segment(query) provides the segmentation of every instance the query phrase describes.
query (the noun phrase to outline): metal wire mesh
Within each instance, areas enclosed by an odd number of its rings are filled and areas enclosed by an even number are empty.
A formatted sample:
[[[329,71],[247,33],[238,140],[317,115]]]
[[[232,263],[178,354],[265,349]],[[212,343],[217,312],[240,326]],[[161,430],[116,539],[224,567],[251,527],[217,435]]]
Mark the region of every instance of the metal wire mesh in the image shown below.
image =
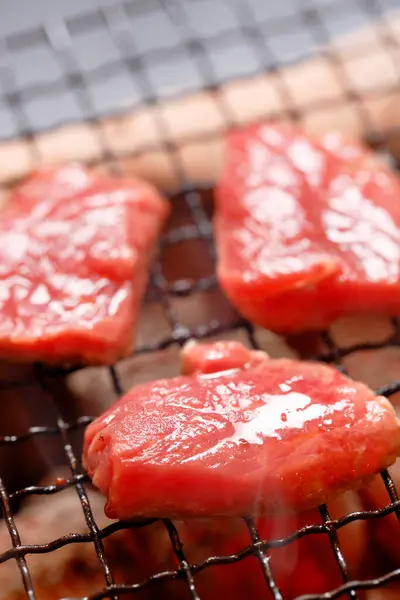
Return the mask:
[[[0,104],[13,119],[13,129],[2,138],[17,136],[27,141],[34,159],[39,158],[35,135],[40,131],[76,120],[90,123],[101,151],[101,160],[117,175],[121,173],[120,162],[122,156],[110,147],[99,120],[110,112],[122,109],[99,110],[93,91],[97,82],[106,81],[118,68],[130,77],[139,93],[137,103],[158,104],[166,95],[157,90],[151,68],[156,63],[186,56],[197,72],[198,88],[216,92],[224,79],[218,74],[212,51],[214,43],[232,45],[239,41],[253,52],[252,72],[276,71],[276,84],[287,114],[292,119],[297,120],[314,107],[299,108],[285,79],[280,76],[280,60],[269,41],[276,31],[291,33],[300,25],[331,64],[346,99],[356,103],[359,116],[372,133],[374,128],[364,104],[365,94],[361,95],[349,79],[337,54],[325,45],[332,39],[325,16],[331,11],[350,13],[356,9],[367,21],[383,16],[385,3],[377,0],[361,0],[354,2],[293,3],[293,13],[263,20],[258,13],[257,3],[234,0],[228,3],[236,24],[209,36],[198,34],[188,16],[188,5],[199,4],[199,0],[186,2],[174,0],[118,2],[94,11],[0,39]],[[53,426],[32,425],[20,435],[11,434],[0,436],[0,446],[16,447],[28,440],[44,436],[60,438],[71,477],[54,485],[35,485],[10,491],[0,478],[0,500],[3,516],[10,536],[11,548],[0,556],[0,563],[11,560],[17,561],[28,599],[34,600],[36,595],[26,559],[26,554],[44,554],[72,543],[93,544],[104,575],[105,589],[90,596],[90,600],[122,597],[128,593],[135,593],[161,581],[180,578],[186,582],[191,598],[197,600],[196,573],[239,561],[251,555],[258,559],[268,588],[275,600],[282,598],[269,561],[269,551],[310,535],[328,536],[344,584],[323,594],[302,596],[302,600],[330,599],[346,595],[356,599],[358,590],[378,587],[400,576],[400,567],[379,578],[363,581],[350,581],[347,566],[338,539],[337,531],[356,520],[378,519],[395,512],[400,520],[400,502],[393,482],[387,470],[381,474],[388,493],[388,504],[380,509],[348,514],[333,520],[326,505],[319,508],[323,523],[305,526],[289,536],[278,540],[262,540],[253,520],[245,520],[250,537],[248,546],[230,556],[210,556],[200,564],[190,564],[179,536],[179,528],[169,521],[164,522],[177,562],[177,569],[155,574],[143,581],[128,585],[115,584],[102,541],[118,530],[142,528],[153,522],[120,522],[101,529],[96,524],[84,484],[87,480],[71,442],[71,434],[87,425],[93,418],[83,415],[72,421],[64,420],[51,382],[64,378],[75,369],[58,369],[37,365],[30,376],[16,380],[0,380],[0,390],[23,388],[35,380],[50,400],[58,416]],[[151,291],[153,299],[161,306],[169,331],[168,335],[137,348],[136,355],[150,353],[183,343],[192,337],[201,338],[240,330],[246,334],[250,346],[258,348],[254,327],[232,311],[224,318],[212,318],[195,326],[188,326],[181,318],[174,301],[218,289],[214,272],[196,278],[168,277],[162,255],[172,247],[199,241],[212,262],[215,256],[209,215],[203,201],[204,191],[188,182],[176,144],[170,138],[167,123],[160,112],[156,118],[164,150],[171,155],[180,193],[171,202],[183,201],[189,215],[189,223],[169,229],[161,241],[161,253],[151,268]],[[72,486],[76,489],[89,533],[67,535],[46,544],[25,545],[21,542],[11,503],[31,495],[51,495]],[[135,17],[161,12],[177,36],[173,46],[143,50],[138,45],[134,27]],[[15,68],[15,55],[40,46],[50,53],[57,67],[56,78],[20,84]],[[75,42],[78,35],[98,29],[111,40],[115,51],[112,59],[89,69],[83,68],[77,55]],[[400,345],[400,328],[395,320],[393,333],[381,342],[338,347],[327,332],[321,337],[326,350],[312,358],[336,365],[344,371],[341,360],[355,352]],[[76,112],[40,125],[32,119],[32,105],[37,99],[58,98],[66,93],[73,95]],[[380,25],[377,35],[397,66],[392,50],[398,50],[398,41],[389,28]],[[225,97],[216,95],[226,129],[235,124],[235,115]],[[119,369],[117,365],[109,369],[110,380],[117,396],[124,392]],[[389,397],[400,391],[400,381],[381,387],[377,392]],[[186,94],[190,87],[173,92],[174,97]],[[388,91],[388,87],[370,90],[371,95]],[[383,141],[374,135],[376,145]],[[148,145],[138,152],[149,151]]]

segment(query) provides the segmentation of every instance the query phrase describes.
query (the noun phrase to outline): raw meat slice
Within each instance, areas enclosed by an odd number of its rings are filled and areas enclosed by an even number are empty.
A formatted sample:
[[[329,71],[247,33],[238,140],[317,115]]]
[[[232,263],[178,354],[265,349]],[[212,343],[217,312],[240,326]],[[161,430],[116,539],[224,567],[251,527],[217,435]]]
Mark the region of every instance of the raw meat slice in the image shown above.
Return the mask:
[[[128,518],[134,516],[171,517],[256,515],[312,508],[344,490],[352,487],[392,463],[400,452],[400,424],[390,403],[384,397],[377,397],[363,384],[353,382],[332,367],[283,359],[270,360],[266,357],[253,367],[249,361],[244,367],[221,372],[184,376],[147,383],[134,388],[86,429],[83,459],[92,481],[107,497],[106,513],[109,517]],[[192,346],[195,355],[191,369],[204,362],[204,357]],[[190,346],[184,353],[187,365]],[[208,362],[206,369],[212,371]],[[210,355],[210,346],[205,354]]]
[[[269,550],[269,563],[278,586],[285,599],[290,600],[302,594],[322,593],[340,585],[342,581],[327,535],[309,535],[280,548]],[[221,518],[191,519],[175,522],[189,562],[198,565],[211,556],[226,556],[238,553],[250,544],[250,535],[242,520]],[[232,600],[271,598],[259,564],[255,557],[251,556],[229,565],[213,566],[195,574],[196,591],[203,600],[220,600],[224,595]],[[182,350],[182,372],[215,372],[221,367],[227,370],[238,367],[240,361],[245,369],[252,359],[259,359],[264,353],[249,350],[236,341],[224,341],[211,344],[199,344],[190,340]],[[165,527],[159,522],[136,533],[137,546],[141,549],[141,557],[146,550],[148,569],[142,575],[143,579],[155,572],[161,572],[176,569],[176,561]],[[261,540],[276,540],[288,536],[305,525],[319,524],[323,521],[317,509],[300,514],[293,514],[275,518],[259,518],[256,524]],[[365,521],[358,520],[339,530],[338,535],[351,578],[358,578],[365,553],[367,542]],[[356,493],[350,491],[333,501],[329,506],[331,517],[335,519],[362,509]],[[189,598],[177,581],[165,583],[164,598],[176,600]]]
[[[182,349],[181,356],[182,363],[181,370],[182,374],[189,375],[199,373],[205,374],[219,372],[227,370],[247,368],[251,366],[255,366],[268,358],[267,353],[260,351],[250,350],[237,341],[226,340],[209,344],[199,344],[193,340],[189,340]]]
[[[79,165],[69,165],[59,168],[47,168],[32,176],[16,190],[0,220],[0,355],[9,359],[66,363],[78,362],[110,364],[133,350],[133,334],[142,297],[146,286],[148,265],[152,249],[169,210],[168,205],[151,185],[137,179],[119,180],[91,173]]]
[[[226,164],[216,190],[216,213],[214,221],[218,253],[218,275],[223,290],[239,311],[250,320],[274,331],[286,333],[323,329],[342,314],[363,311],[397,314],[400,308],[400,188],[398,176],[375,159],[371,152],[346,143],[337,136],[330,135],[317,142],[293,127],[265,124],[238,129],[228,136]]]

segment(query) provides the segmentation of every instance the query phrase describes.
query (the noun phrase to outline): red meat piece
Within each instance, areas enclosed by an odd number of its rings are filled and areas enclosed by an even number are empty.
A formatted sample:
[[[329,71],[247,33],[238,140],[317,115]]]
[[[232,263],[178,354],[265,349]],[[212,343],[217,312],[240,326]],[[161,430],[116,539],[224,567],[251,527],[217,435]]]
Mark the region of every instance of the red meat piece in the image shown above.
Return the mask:
[[[271,360],[266,357],[257,364],[222,372],[184,376],[147,383],[134,388],[86,429],[83,461],[94,483],[107,497],[106,514],[110,517],[152,516],[184,518],[190,516],[240,516],[282,512],[288,509],[305,509],[316,506],[343,490],[348,489],[392,463],[400,451],[400,426],[391,404],[384,397],[376,397],[365,385],[351,381],[337,370],[323,364],[303,363],[286,359]],[[194,370],[199,362],[197,357],[192,363]],[[210,356],[210,346],[205,353]]]
[[[33,175],[15,191],[0,221],[0,356],[10,359],[64,363],[83,361],[87,363],[111,363],[132,351],[134,330],[141,300],[146,286],[148,265],[152,249],[168,211],[168,205],[151,185],[137,179],[121,180],[93,174],[76,164],[59,168],[47,168]]]
[[[327,535],[313,535],[308,535],[281,548],[275,548],[267,552],[275,581],[286,600],[308,593],[322,593],[340,585],[342,581]],[[191,564],[200,564],[210,556],[225,556],[235,554],[249,546],[251,539],[244,522],[239,519],[216,518],[202,519],[191,518],[176,523],[186,557]],[[223,566],[210,566],[195,575],[196,590],[203,600],[219,600],[222,596],[234,600],[272,598],[262,573],[260,563],[253,555],[245,559]],[[222,341],[208,345],[189,342],[182,351],[182,368],[187,374],[237,368],[247,368],[253,360],[259,361],[266,354],[256,351],[251,351],[235,341]],[[132,547],[132,563],[141,568],[141,581],[152,574],[176,569],[177,563],[169,537],[162,523],[158,522],[149,527],[141,528],[134,533],[135,543]],[[305,525],[321,524],[323,520],[316,509],[299,515],[293,514],[269,519],[263,518],[257,520],[257,529],[262,540],[274,540],[284,538]],[[358,520],[337,531],[351,579],[357,577],[363,560],[366,546],[366,522]],[[355,492],[349,492],[336,499],[329,507],[333,519],[361,509]],[[164,580],[162,591],[157,590],[165,599],[188,600],[190,595],[182,581],[169,582]]]
[[[187,375],[199,373],[205,374],[219,372],[232,369],[241,369],[256,365],[266,360],[269,356],[264,352],[260,351],[250,350],[238,342],[229,340],[217,342],[210,344],[199,344],[193,340],[189,340],[183,348],[181,354],[182,363],[181,370],[182,374]]]
[[[397,175],[375,160],[369,151],[345,143],[338,136],[330,135],[319,141],[313,140],[295,128],[265,124],[238,129],[228,136],[226,164],[216,190],[215,231],[219,258],[218,275],[222,288],[239,311],[250,320],[272,330],[285,333],[323,329],[342,314],[363,311],[398,314],[400,307],[400,187]]]

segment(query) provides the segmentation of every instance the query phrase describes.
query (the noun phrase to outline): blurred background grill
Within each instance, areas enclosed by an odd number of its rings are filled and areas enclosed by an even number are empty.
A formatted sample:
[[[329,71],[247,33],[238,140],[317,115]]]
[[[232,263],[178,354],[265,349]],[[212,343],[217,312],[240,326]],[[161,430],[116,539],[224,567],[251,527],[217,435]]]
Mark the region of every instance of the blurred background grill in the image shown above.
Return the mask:
[[[323,44],[329,44],[338,37],[379,17],[387,18],[388,28],[380,28],[380,34],[388,52],[387,77],[397,84],[396,57],[390,67],[390,53],[398,49],[397,36],[390,29],[390,16],[399,5],[398,0],[304,0],[285,0],[278,2],[227,0],[179,0],[160,2],[153,0],[101,3],[94,0],[55,1],[47,0],[7,2],[0,3],[1,67],[0,136],[5,138],[38,131],[68,122],[97,118],[136,107],[144,103],[220,85],[229,80],[252,75],[289,64],[315,55]],[[144,72],[149,83],[144,87],[137,76]]]
[[[261,92],[246,97],[256,106],[250,118],[285,117],[309,123],[309,117],[321,113],[384,150],[396,162],[399,116],[382,117],[381,106],[389,105],[400,94],[399,23],[395,18],[399,0],[282,0],[274,3],[261,0],[134,0],[100,3],[95,0],[43,0],[34,2],[2,0],[0,4],[0,176],[4,191],[38,162],[76,158],[121,175],[140,165],[157,180],[157,168],[174,204],[174,217],[161,242],[161,253],[154,265],[139,332],[139,346],[135,357],[109,370],[95,368],[93,376],[110,394],[106,402],[121,394],[129,385],[155,375],[152,362],[144,364],[141,357],[179,346],[192,336],[203,338],[218,334],[240,336],[252,347],[260,347],[261,333],[237,315],[218,290],[214,272],[214,250],[211,233],[212,173],[193,174],[189,166],[200,154],[185,154],[182,148],[201,142],[201,151],[225,129],[247,120],[239,94],[228,85],[240,79],[252,85],[260,77],[274,77],[261,81]],[[378,519],[399,510],[397,492],[387,471],[381,475],[388,492],[388,506],[332,520],[327,507],[320,507],[321,523],[301,530],[286,539],[260,541],[254,521],[246,520],[250,544],[232,556],[210,556],[201,564],[190,564],[176,528],[171,522],[164,522],[176,557],[177,568],[134,584],[116,584],[101,541],[122,527],[141,531],[143,524],[127,523],[100,528],[95,522],[79,461],[82,430],[100,406],[63,403],[64,383],[82,371],[50,370],[40,364],[12,372],[3,369],[0,387],[6,400],[11,389],[21,389],[22,399],[11,410],[8,406],[0,444],[14,473],[1,473],[0,500],[10,539],[10,549],[0,556],[1,563],[17,559],[28,599],[37,598],[25,556],[31,553],[44,554],[71,543],[93,544],[104,576],[105,591],[94,590],[90,600],[119,597],[154,586],[154,597],[158,597],[156,582],[168,579],[184,579],[190,597],[197,600],[196,573],[253,555],[258,559],[272,596],[281,599],[268,558],[269,547],[293,543],[295,538],[322,533],[328,536],[343,580],[343,587],[325,592],[324,600],[346,595],[356,599],[356,590],[378,587],[400,576],[400,567],[364,582],[350,580],[336,532],[355,519]],[[20,500],[29,495],[50,496],[75,485],[89,533],[63,535],[52,542],[26,546],[18,533],[18,515],[12,516]],[[389,334],[379,341],[358,342],[340,348],[330,332],[319,338],[317,358],[346,370],[346,358],[357,352],[400,346],[400,332],[397,320],[391,321]],[[212,102],[213,127],[203,128],[203,112],[177,132],[171,104],[160,103],[207,91]],[[304,60],[317,60],[322,55],[323,63],[313,63],[320,85],[303,94],[287,68]],[[36,456],[47,454],[50,447],[56,464],[66,463],[71,470],[67,477],[49,485],[38,484],[46,468],[32,464]],[[137,141],[135,128],[127,134],[119,126],[121,115],[126,113],[129,124],[144,104],[150,112]],[[376,390],[389,397],[400,391],[400,380],[390,380]],[[57,440],[37,454],[30,454],[25,444],[41,445],[43,439]],[[168,164],[140,162],[151,153],[168,157]],[[11,411],[21,410],[24,416],[15,432]],[[56,130],[57,144],[44,132]],[[163,359],[165,374],[169,374],[169,357]],[[363,34],[356,38],[347,35],[360,28]],[[30,397],[32,384],[40,390]],[[277,95],[276,103],[266,89]]]

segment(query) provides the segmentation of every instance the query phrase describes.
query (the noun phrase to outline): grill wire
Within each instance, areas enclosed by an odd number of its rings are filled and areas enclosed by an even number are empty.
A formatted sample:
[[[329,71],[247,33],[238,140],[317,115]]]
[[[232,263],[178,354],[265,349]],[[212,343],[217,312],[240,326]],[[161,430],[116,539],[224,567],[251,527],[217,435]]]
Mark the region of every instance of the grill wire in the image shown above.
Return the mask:
[[[176,570],[158,573],[139,583],[128,585],[116,585],[104,551],[103,540],[118,530],[141,528],[155,521],[149,520],[139,523],[119,522],[102,529],[96,525],[84,484],[89,480],[82,470],[70,440],[71,434],[91,422],[91,416],[82,416],[72,422],[66,422],[61,415],[49,381],[65,377],[75,369],[57,369],[36,365],[34,371],[35,380],[53,403],[59,417],[54,427],[32,425],[24,434],[0,436],[0,446],[16,446],[29,439],[41,436],[58,436],[62,443],[71,474],[68,480],[52,485],[36,485],[9,492],[0,479],[0,501],[4,520],[10,535],[12,548],[0,555],[0,563],[11,560],[17,561],[28,599],[37,599],[25,555],[47,553],[71,543],[93,543],[104,575],[105,589],[90,596],[89,600],[123,597],[127,593],[135,593],[161,580],[181,578],[185,580],[193,600],[200,599],[196,589],[196,573],[219,565],[238,562],[250,554],[258,558],[267,585],[275,600],[281,600],[282,596],[276,584],[269,560],[269,549],[284,546],[304,536],[322,534],[328,537],[344,582],[341,586],[322,595],[304,595],[301,600],[326,600],[346,596],[356,599],[358,590],[377,588],[400,576],[400,567],[376,579],[360,581],[349,580],[346,563],[338,539],[337,530],[356,520],[378,519],[395,512],[400,521],[400,503],[395,486],[388,472],[384,471],[381,475],[388,493],[388,505],[379,509],[348,514],[340,519],[332,519],[327,506],[320,506],[320,512],[323,523],[306,526],[285,538],[277,540],[261,540],[254,520],[245,519],[249,535],[249,545],[236,554],[228,556],[211,556],[200,564],[190,564],[179,536],[179,531],[171,521],[164,521],[178,565]],[[28,48],[40,39],[52,52],[63,72],[63,81],[33,83],[21,90],[18,86],[13,71],[3,66],[0,71],[3,101],[12,114],[20,137],[28,141],[33,160],[40,156],[35,143],[36,130],[32,128],[25,109],[28,100],[56,93],[62,86],[73,92],[82,113],[81,120],[91,125],[102,152],[101,162],[105,162],[114,174],[120,175],[120,155],[111,149],[99,123],[90,92],[91,78],[106,79],[116,66],[112,63],[103,65],[89,75],[81,69],[73,50],[74,40],[70,32],[72,25],[90,28],[101,22],[113,40],[119,53],[117,62],[124,67],[139,86],[144,102],[155,106],[160,100],[148,74],[147,64],[166,55],[166,49],[151,51],[142,56],[136,47],[130,19],[131,11],[152,12],[155,2],[120,2],[70,19],[67,24],[62,21],[4,38],[0,43],[1,64],[6,66],[12,53]],[[76,489],[88,529],[87,534],[70,534],[46,544],[26,546],[22,543],[12,511],[12,502],[30,495],[52,495],[72,485]],[[218,289],[215,275],[189,280],[167,281],[160,257],[154,261],[151,273],[151,283],[172,334],[158,342],[138,347],[136,354],[150,353],[183,343],[193,337],[200,339],[220,333],[244,331],[252,348],[258,348],[253,325],[236,315],[234,321],[213,320],[192,329],[181,323],[171,300],[175,297],[187,297],[199,291]],[[180,192],[190,213],[193,225],[179,227],[167,233],[161,241],[161,250],[171,245],[197,239],[203,241],[211,259],[215,259],[210,220],[203,205],[200,191],[186,179],[184,166],[179,159],[178,146],[170,141],[168,125],[162,115],[158,112],[157,125],[163,139],[162,146],[172,157],[175,173],[180,184]],[[202,89],[216,93],[219,83],[207,45],[209,41],[191,31],[183,3],[173,0],[159,0],[158,4],[178,33],[178,45],[169,52],[189,55],[198,69]],[[258,22],[248,2],[233,0],[230,4],[242,25],[229,35],[240,36],[257,56],[259,72],[264,72],[267,65],[276,60],[262,33],[263,23]],[[394,334],[381,343],[359,344],[344,348],[338,347],[328,333],[321,335],[326,351],[312,358],[338,366],[345,373],[341,360],[355,351],[377,349],[400,345],[400,326],[394,319]],[[361,96],[352,85],[335,53],[325,48],[323,53],[332,65],[348,99],[355,101],[367,131],[373,130]],[[299,10],[296,17],[313,37],[317,45],[325,45],[330,38],[318,11],[309,1],[305,10]],[[284,100],[287,116],[297,121],[302,115],[293,100],[290,90],[276,68],[278,91]],[[379,0],[359,0],[356,4],[372,19],[383,16]],[[227,102],[216,95],[226,128],[235,124],[235,119]],[[398,47],[398,42],[388,29],[380,25],[379,34],[383,47]],[[32,382],[28,379],[0,381],[0,391],[27,386]],[[116,367],[110,367],[109,374],[115,393],[120,396],[124,390]],[[400,390],[400,380],[375,391],[389,398]],[[377,147],[384,142],[375,136],[374,141]],[[339,7],[341,2],[337,1],[331,5]]]

